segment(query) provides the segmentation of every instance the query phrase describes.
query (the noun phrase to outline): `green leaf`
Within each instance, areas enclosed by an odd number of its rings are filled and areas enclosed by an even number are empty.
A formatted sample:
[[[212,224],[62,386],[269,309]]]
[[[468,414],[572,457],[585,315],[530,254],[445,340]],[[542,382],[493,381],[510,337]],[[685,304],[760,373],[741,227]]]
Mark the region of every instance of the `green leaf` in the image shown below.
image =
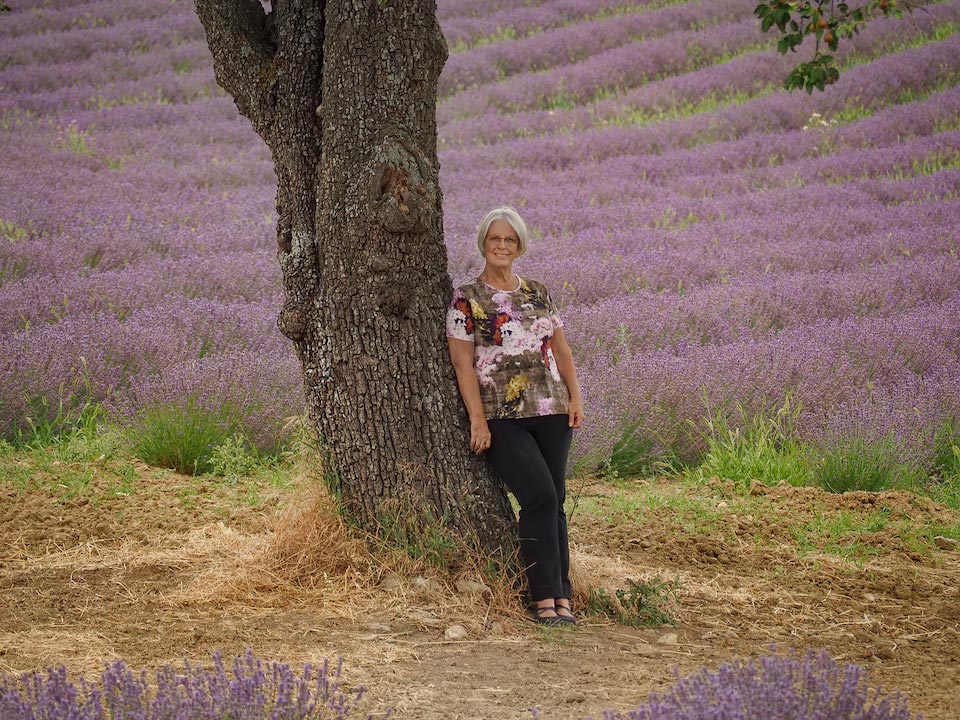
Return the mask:
[[[781,10],[778,14],[777,18],[776,23],[780,32],[783,33],[786,31],[786,25],[790,18],[790,14],[788,10]]]

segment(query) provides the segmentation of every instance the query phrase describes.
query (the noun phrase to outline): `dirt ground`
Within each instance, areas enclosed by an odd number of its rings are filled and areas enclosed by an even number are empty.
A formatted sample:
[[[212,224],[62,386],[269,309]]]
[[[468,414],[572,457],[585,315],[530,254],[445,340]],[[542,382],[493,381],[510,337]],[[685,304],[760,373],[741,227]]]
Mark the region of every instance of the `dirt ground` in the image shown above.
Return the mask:
[[[18,672],[65,664],[73,675],[98,673],[106,659],[123,658],[130,666],[154,668],[186,657],[203,663],[215,649],[229,657],[251,647],[260,657],[298,664],[343,656],[347,687],[367,686],[367,711],[391,707],[398,718],[530,718],[533,707],[548,719],[598,717],[603,710],[635,708],[651,691],[668,689],[675,675],[774,650],[824,648],[840,660],[864,664],[873,683],[908,694],[911,709],[931,720],[960,719],[960,552],[916,544],[896,522],[858,536],[859,550],[851,555],[810,547],[799,552],[795,517],[881,510],[884,518],[956,525],[958,513],[905,493],[829,495],[813,489],[755,487],[750,505],[737,501],[722,483],[704,489],[717,508],[706,528],[686,526],[676,514],[645,512],[640,519],[582,512],[572,514],[573,559],[580,582],[621,585],[626,578],[668,577],[679,580],[674,626],[636,629],[593,616],[583,617],[577,628],[549,630],[485,607],[481,599],[459,604],[440,591],[414,588],[410,578],[374,587],[350,588],[350,578],[332,578],[326,590],[298,592],[261,583],[255,592],[230,585],[233,568],[248,567],[270,538],[278,508],[297,489],[277,490],[252,504],[199,480],[141,466],[132,492],[94,492],[96,483],[69,498],[49,481],[27,488],[0,481],[0,672]],[[468,631],[464,640],[446,640],[444,630],[456,621]],[[611,491],[591,485],[587,493],[599,497]]]

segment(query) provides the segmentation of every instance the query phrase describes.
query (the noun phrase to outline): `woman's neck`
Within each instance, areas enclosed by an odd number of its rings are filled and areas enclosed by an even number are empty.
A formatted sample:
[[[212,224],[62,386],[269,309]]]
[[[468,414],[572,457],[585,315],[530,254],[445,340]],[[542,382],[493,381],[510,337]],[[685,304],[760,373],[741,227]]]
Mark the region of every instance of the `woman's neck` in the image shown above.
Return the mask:
[[[502,290],[512,291],[518,286],[518,280],[510,268],[493,268],[486,264],[479,277],[480,279],[487,284]]]

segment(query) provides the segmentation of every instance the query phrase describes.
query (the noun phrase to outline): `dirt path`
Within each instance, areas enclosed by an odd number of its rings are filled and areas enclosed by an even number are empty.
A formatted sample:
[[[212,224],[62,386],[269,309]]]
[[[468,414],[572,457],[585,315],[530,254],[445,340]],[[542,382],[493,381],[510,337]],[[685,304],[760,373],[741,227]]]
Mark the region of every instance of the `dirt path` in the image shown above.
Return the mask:
[[[66,500],[52,489],[25,490],[0,484],[0,671],[15,672],[64,663],[72,673],[94,674],[106,659],[121,657],[134,667],[154,667],[186,657],[203,662],[216,649],[229,656],[251,646],[260,657],[298,663],[343,655],[348,685],[366,684],[370,710],[390,706],[399,718],[530,718],[530,708],[539,707],[544,718],[583,718],[611,708],[626,710],[640,703],[650,691],[669,688],[675,667],[682,673],[770,650],[825,648],[837,658],[866,665],[872,682],[908,693],[912,709],[930,720],[960,719],[960,552],[920,549],[892,523],[866,540],[875,551],[850,558],[814,549],[798,553],[795,517],[880,502],[887,517],[956,522],[955,513],[905,494],[837,496],[786,487],[755,490],[766,516],[749,516],[731,499],[729,511],[711,518],[710,532],[693,531],[654,511],[636,522],[581,513],[574,521],[575,562],[580,576],[607,583],[663,575],[680,580],[677,627],[636,629],[588,617],[574,630],[541,630],[529,623],[450,610],[433,595],[381,590],[381,600],[360,609],[309,593],[261,592],[245,601],[220,587],[201,592],[210,576],[224,582],[222,570],[265,540],[275,502],[252,506],[219,496],[216,487],[184,504],[182,488],[198,481],[174,475],[156,478],[143,468],[143,492]],[[465,640],[445,641],[442,630],[455,620],[469,631]]]

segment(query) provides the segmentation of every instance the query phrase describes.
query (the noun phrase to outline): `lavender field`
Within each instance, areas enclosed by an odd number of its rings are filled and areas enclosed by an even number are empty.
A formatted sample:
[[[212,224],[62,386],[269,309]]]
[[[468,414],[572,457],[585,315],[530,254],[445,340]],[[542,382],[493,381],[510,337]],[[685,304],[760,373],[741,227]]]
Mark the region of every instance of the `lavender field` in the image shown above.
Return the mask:
[[[753,3],[731,0],[616,2],[593,0],[439,0],[439,16],[450,47],[438,108],[446,238],[455,283],[480,271],[473,229],[488,208],[506,203],[520,208],[533,232],[530,252],[517,269],[548,284],[561,309],[582,376],[588,421],[577,439],[576,455],[590,467],[607,458],[628,427],[654,457],[699,458],[710,416],[772,414],[788,401],[798,412],[790,432],[811,446],[849,437],[893,438],[905,457],[930,467],[938,434],[960,414],[960,0],[931,3],[906,17],[875,22],[840,51],[841,81],[812,96],[779,89],[796,56],[783,58],[752,16]],[[282,302],[275,250],[275,179],[268,151],[214,80],[209,54],[191,3],[148,0],[10,0],[0,19],[0,437],[75,413],[88,401],[101,403],[111,421],[126,425],[151,408],[173,401],[232,409],[251,441],[266,451],[282,443],[286,418],[301,413],[303,398],[295,356],[274,323]]]

